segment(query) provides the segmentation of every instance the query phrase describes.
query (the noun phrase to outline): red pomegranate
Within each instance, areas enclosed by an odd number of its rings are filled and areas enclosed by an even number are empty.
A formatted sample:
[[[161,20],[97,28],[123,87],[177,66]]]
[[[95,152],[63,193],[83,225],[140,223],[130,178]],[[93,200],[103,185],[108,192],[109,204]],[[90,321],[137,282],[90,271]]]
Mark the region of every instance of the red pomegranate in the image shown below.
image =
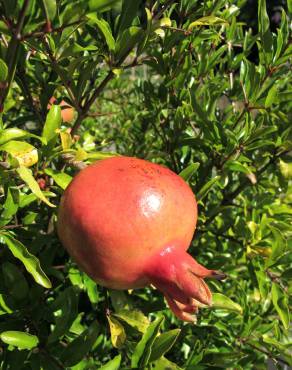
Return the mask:
[[[200,304],[211,305],[211,293],[203,278],[208,277],[222,278],[222,274],[204,267],[196,262],[186,251],[190,244],[194,232],[197,219],[197,207],[194,195],[183,179],[165,167],[140,159],[129,157],[114,157],[99,161],[82,170],[73,180],[62,197],[58,220],[58,233],[62,243],[80,267],[84,271],[99,284],[112,289],[127,289],[140,288],[152,284],[163,293],[171,309],[179,319],[192,322]]]

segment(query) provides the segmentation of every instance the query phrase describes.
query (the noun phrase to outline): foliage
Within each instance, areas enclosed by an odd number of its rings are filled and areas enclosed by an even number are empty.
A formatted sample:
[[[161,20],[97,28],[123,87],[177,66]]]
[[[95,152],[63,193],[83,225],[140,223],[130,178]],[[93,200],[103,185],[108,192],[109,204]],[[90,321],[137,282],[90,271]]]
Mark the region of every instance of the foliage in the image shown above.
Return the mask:
[[[292,216],[291,157],[291,24],[292,2],[288,0],[277,29],[272,32],[265,0],[258,0],[257,28],[240,20],[250,19],[241,9],[248,3],[244,0],[177,1],[107,0],[0,0],[0,241],[1,245],[0,312],[1,369],[127,369],[131,368],[160,369],[206,369],[210,368],[265,369],[268,357],[278,366],[291,363],[288,299],[291,288],[291,220]],[[55,224],[60,196],[76,172],[89,163],[118,153],[141,157],[170,167],[189,182],[199,200],[199,223],[190,251],[202,263],[211,268],[223,270],[228,276],[224,282],[209,281],[214,297],[214,307],[201,309],[196,326],[179,322],[166,307],[161,294],[151,288],[129,292],[109,291],[98,286],[70,260],[58,241]],[[71,124],[62,122],[61,100],[75,108],[75,119]],[[48,112],[48,104],[52,95],[57,99]]]

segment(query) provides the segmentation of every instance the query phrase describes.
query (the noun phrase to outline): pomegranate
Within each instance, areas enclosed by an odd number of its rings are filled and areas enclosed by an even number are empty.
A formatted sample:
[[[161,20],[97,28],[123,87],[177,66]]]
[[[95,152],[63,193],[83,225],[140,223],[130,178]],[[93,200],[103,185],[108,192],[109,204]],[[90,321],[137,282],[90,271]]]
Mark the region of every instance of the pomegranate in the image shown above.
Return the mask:
[[[171,309],[178,318],[187,321],[194,321],[199,305],[211,305],[211,293],[203,278],[208,277],[222,278],[223,274],[206,268],[199,264],[186,252],[192,239],[197,219],[197,207],[194,195],[183,179],[167,168],[144,160],[130,157],[114,157],[99,161],[82,170],[72,181],[63,195],[60,206],[58,220],[58,233],[62,243],[79,266],[93,279],[99,284],[112,289],[131,289],[144,287],[151,284],[163,293]]]

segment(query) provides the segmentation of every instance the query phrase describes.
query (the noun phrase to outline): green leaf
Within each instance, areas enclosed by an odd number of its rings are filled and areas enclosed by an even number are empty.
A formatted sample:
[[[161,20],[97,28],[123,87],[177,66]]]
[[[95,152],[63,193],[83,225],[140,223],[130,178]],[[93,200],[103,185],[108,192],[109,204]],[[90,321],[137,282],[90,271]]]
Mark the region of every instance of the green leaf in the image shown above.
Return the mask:
[[[39,341],[37,336],[29,334],[29,333],[18,331],[5,331],[0,334],[0,339],[5,343],[12,346],[16,347],[20,350],[26,349],[29,350],[36,347],[38,345]]]
[[[88,1],[88,5],[89,11],[93,11],[102,12],[107,11],[113,8],[120,0],[86,0]]]
[[[3,210],[0,217],[0,226],[3,226],[7,224],[17,212],[19,205],[19,190],[14,188],[8,188],[5,202],[3,206]]]
[[[280,230],[276,228],[271,225],[267,225],[272,232],[272,237],[273,235],[272,242],[272,251],[269,258],[266,261],[266,267],[269,267],[275,264],[278,259],[285,253],[287,247],[287,243],[285,239]]]
[[[269,29],[270,24],[268,15],[266,9],[266,0],[259,0],[258,3],[258,27],[259,31],[262,35],[266,33]]]
[[[287,163],[280,159],[279,163],[281,174],[287,179],[291,179],[292,177],[292,161],[291,163]]]
[[[79,288],[75,286],[71,286],[66,289],[58,295],[57,299],[52,303],[49,309],[52,313],[57,312],[61,314],[56,315],[55,322],[55,326],[53,330],[48,337],[48,343],[52,343],[56,341],[61,337],[62,337],[67,333],[74,321],[78,315],[78,308]]]
[[[137,16],[139,7],[140,6],[141,0],[123,0],[123,3],[120,17],[119,22],[118,31],[118,35],[122,34],[123,31],[131,26],[132,24],[133,19]]]
[[[21,166],[15,170],[17,171],[17,172],[23,181],[27,184],[30,189],[38,198],[51,207],[55,207],[44,195],[41,190],[37,182],[34,178],[32,174],[31,170],[23,166]]]
[[[181,370],[183,369],[179,367],[174,363],[163,357],[158,360],[152,363],[151,364],[151,370]],[[187,368],[189,369],[191,370],[191,368]]]
[[[61,122],[62,121],[61,114],[61,107],[58,105],[52,104],[50,109],[47,115],[44,127],[43,128],[42,137],[45,138],[48,143],[52,140],[54,139],[58,136],[58,132],[56,130],[60,128]]]
[[[249,174],[253,172],[251,170],[247,165],[235,160],[229,160],[224,164],[224,168],[226,168],[232,171],[246,173],[244,174]]]
[[[46,168],[48,169],[45,169],[45,173],[52,177],[58,186],[59,186],[64,190],[66,189],[69,184],[72,180],[72,177],[69,175],[63,172],[59,172],[55,171],[50,168]]]
[[[220,293],[213,293],[212,296],[212,307],[216,308],[223,309],[230,311],[233,311],[242,314],[243,311],[241,306],[233,301],[228,297]]]
[[[52,287],[51,283],[49,279],[43,271],[37,258],[27,250],[27,248],[19,241],[15,239],[8,234],[1,233],[0,236],[0,240],[6,244],[10,250],[13,255],[22,262],[26,269],[33,277],[36,282],[40,285],[46,288],[50,288]]]
[[[122,62],[129,53],[139,41],[142,38],[143,34],[143,29],[139,27],[133,26],[123,31],[121,35],[119,35],[116,42],[115,53],[117,61]]]
[[[212,15],[208,16],[202,17],[191,23],[190,24],[187,29],[191,29],[198,26],[202,26],[207,25],[207,26],[220,25],[227,24],[229,23],[225,20],[215,16]]]
[[[140,341],[138,343],[133,352],[131,360],[131,365],[134,369],[136,367],[141,368],[145,367],[148,363],[150,358],[152,346],[158,333],[164,319],[164,317],[160,317],[150,324],[147,330]]]
[[[277,284],[273,282],[272,285],[272,293],[271,291],[272,297],[272,301],[275,308],[278,313],[279,316],[285,329],[288,330],[289,328],[290,319],[289,312],[287,295],[283,291],[278,284]]]
[[[145,333],[149,325],[149,321],[147,317],[140,311],[136,310],[128,310],[124,309],[114,314],[112,314],[116,317],[126,322],[126,323],[140,332]]]
[[[11,155],[12,157],[16,159],[18,164],[21,166],[25,167],[29,167],[33,165],[38,162],[38,153],[37,149],[33,146],[26,142],[11,140],[0,146],[0,151],[5,151]]]
[[[61,361],[63,365],[67,367],[71,367],[79,363],[82,359],[86,357],[87,353],[91,350],[98,337],[99,333],[99,326],[95,320],[84,332],[71,342],[68,345],[63,351],[60,356]]]
[[[277,84],[274,84],[269,91],[265,101],[265,108],[269,108],[270,107],[274,104],[278,103],[278,88]]]
[[[29,289],[27,282],[22,273],[18,268],[17,266],[7,261],[2,264],[2,270],[5,284],[10,295],[17,300],[23,300],[27,296]]]
[[[46,144],[46,140],[36,135],[30,133],[30,132],[14,127],[13,128],[9,128],[0,131],[0,145],[1,145],[9,141],[15,139],[13,140],[18,139],[26,137],[32,137],[37,139]]]
[[[126,335],[125,330],[122,324],[116,318],[111,315],[107,315],[107,317],[110,329],[112,345],[116,348],[118,348],[122,347],[126,339]]]
[[[181,331],[180,329],[174,329],[163,333],[156,338],[153,344],[149,361],[150,362],[158,360],[161,357],[167,352],[169,351],[176,341]]]
[[[118,370],[120,367],[121,360],[121,356],[120,354],[116,356],[106,364],[99,368],[99,370]]]
[[[188,182],[191,178],[196,172],[200,165],[199,161],[191,164],[183,170],[181,171],[179,175],[186,181]]]
[[[57,7],[56,2],[56,0],[42,0],[42,2],[46,16],[49,20],[53,20],[56,14]]]
[[[5,62],[0,58],[0,82],[4,82],[7,78],[8,74],[8,68]]]
[[[197,200],[200,201],[204,199],[204,198],[212,188],[216,182],[220,179],[220,176],[216,176],[210,180],[201,188],[197,194]]]
[[[86,16],[95,23],[105,39],[106,42],[110,51],[114,51],[115,49],[115,41],[113,37],[111,29],[108,23],[103,19],[97,17],[96,14],[91,13]]]

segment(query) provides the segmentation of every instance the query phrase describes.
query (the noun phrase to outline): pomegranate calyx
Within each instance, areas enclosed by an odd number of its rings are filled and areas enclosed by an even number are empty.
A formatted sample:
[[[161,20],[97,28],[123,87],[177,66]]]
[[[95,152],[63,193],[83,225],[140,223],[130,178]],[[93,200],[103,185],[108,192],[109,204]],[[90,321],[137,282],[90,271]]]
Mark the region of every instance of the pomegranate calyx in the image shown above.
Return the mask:
[[[217,272],[207,269],[194,260],[189,254],[180,248],[172,247],[168,246],[151,258],[148,264],[146,274],[151,284],[152,284],[164,294],[169,306],[176,316],[182,320],[195,322],[195,318],[192,314],[197,313],[199,307],[212,305],[212,294],[203,278],[217,276]]]

